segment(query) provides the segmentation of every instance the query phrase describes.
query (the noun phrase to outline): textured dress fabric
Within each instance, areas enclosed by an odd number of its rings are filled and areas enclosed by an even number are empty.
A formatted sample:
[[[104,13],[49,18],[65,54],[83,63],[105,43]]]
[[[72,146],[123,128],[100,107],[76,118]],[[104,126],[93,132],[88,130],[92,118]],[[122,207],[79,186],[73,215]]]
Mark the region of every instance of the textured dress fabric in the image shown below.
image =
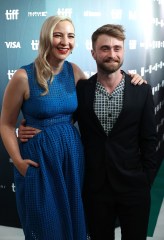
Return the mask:
[[[49,83],[49,92],[46,96],[41,96],[43,90],[36,81],[35,67],[33,63],[22,67],[27,73],[29,82],[30,94],[30,98],[23,103],[22,108],[22,112],[27,125],[43,130],[26,143],[20,143],[21,154],[23,159],[30,159],[40,164],[38,168],[29,166],[25,178],[18,172],[16,168],[14,170],[16,189],[16,194],[17,206],[20,219],[25,235],[25,240],[87,240],[86,234],[85,219],[81,195],[83,182],[84,164],[83,148],[78,130],[72,123],[72,115],[77,107],[77,98],[73,70],[71,64],[65,60],[62,71],[54,77],[53,81]]]

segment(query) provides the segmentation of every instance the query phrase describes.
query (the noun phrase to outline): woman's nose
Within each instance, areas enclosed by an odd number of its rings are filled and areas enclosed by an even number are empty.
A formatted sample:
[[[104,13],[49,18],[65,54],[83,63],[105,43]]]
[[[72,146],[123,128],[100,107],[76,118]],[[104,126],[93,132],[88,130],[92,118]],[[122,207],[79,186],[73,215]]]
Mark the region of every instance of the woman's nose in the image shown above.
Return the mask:
[[[66,45],[68,44],[68,38],[66,37],[62,37],[61,42],[61,44]]]

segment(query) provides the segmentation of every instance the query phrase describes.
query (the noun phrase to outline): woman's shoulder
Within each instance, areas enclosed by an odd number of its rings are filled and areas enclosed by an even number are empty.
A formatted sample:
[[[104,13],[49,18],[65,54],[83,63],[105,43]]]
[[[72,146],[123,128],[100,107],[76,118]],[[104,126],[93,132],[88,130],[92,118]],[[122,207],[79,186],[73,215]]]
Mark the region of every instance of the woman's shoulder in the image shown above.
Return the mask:
[[[31,70],[35,68],[35,65],[33,61],[32,63],[25,65],[21,66],[20,69],[25,69],[27,72],[27,70]]]
[[[31,71],[29,70],[33,68],[34,64],[35,63],[30,63],[30,64],[22,66],[18,69],[17,69],[12,78],[12,82],[22,83],[26,83],[27,85],[28,76],[28,72]]]

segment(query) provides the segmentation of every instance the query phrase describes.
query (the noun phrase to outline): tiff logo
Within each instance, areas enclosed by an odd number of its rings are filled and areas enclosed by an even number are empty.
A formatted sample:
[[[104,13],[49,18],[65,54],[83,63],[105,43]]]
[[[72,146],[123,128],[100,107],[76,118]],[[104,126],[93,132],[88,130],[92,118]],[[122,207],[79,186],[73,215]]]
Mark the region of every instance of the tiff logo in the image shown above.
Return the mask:
[[[32,50],[38,50],[39,40],[32,40],[31,44],[32,48]]]
[[[16,192],[16,187],[14,183],[12,183],[11,187],[13,192]]]
[[[17,9],[13,9],[15,10],[6,10],[5,15],[6,15],[6,19],[9,20],[18,20],[19,10]]]
[[[8,79],[11,80],[11,79],[16,71],[17,70],[8,70],[7,75],[8,75]]]

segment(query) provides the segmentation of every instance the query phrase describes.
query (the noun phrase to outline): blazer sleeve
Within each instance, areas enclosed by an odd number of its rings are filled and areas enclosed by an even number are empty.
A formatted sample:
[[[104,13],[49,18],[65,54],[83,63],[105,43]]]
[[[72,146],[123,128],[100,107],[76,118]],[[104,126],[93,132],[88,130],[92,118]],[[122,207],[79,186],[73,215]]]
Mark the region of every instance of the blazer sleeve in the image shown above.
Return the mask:
[[[142,116],[140,132],[140,143],[139,141],[140,147],[141,157],[143,164],[143,166],[144,170],[147,175],[150,185],[152,185],[156,172],[156,167],[157,163],[156,154],[157,136],[156,129],[156,124],[155,117],[154,104],[151,86],[149,84],[148,86],[147,97],[145,103]]]

